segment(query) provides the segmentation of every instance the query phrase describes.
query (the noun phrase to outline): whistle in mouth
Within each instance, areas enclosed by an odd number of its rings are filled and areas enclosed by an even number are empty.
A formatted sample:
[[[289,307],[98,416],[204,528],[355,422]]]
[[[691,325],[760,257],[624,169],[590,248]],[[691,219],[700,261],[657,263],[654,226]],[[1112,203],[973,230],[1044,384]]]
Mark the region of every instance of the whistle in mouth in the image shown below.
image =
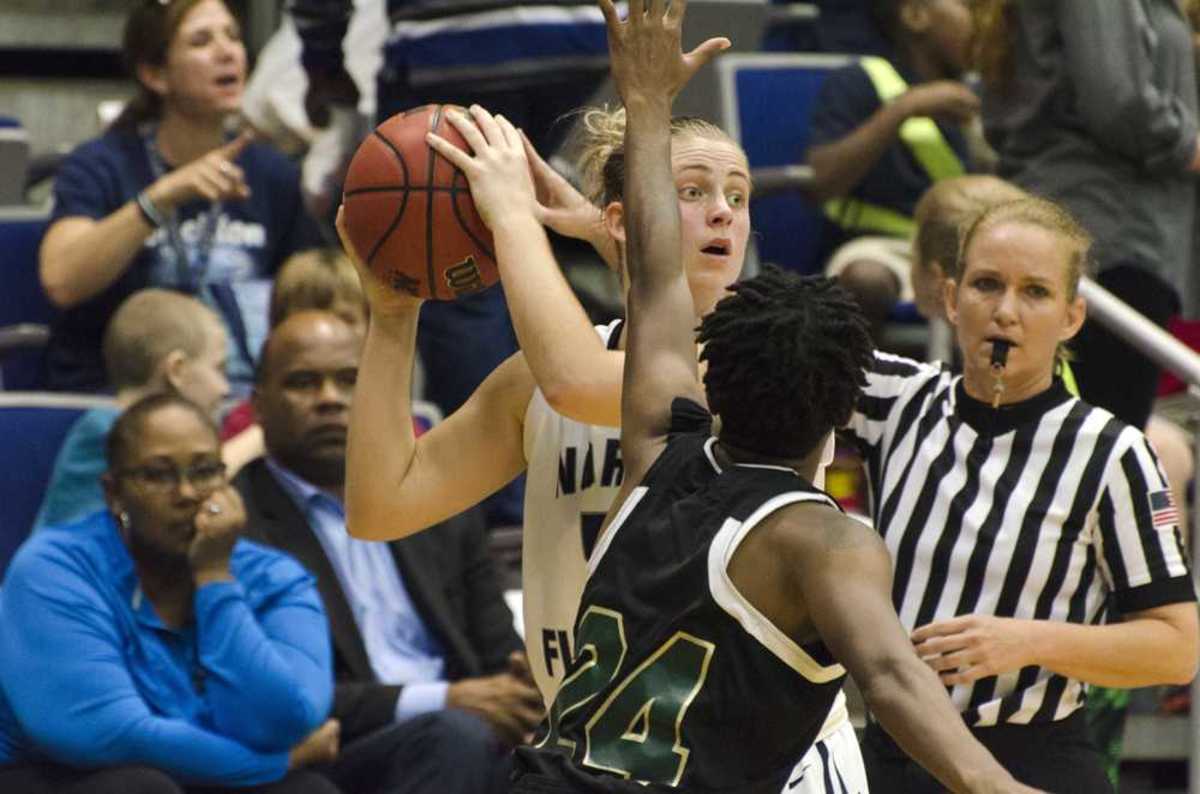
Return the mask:
[[[1010,349],[1011,343],[1005,340],[995,340],[992,344],[992,348],[990,362],[990,366],[993,372],[998,372],[1003,370],[1006,364],[1008,354]]]
[[[993,409],[998,409],[1004,389],[1003,373],[1011,343],[1005,340],[994,340],[990,360],[990,366],[994,379],[993,398],[992,405]]]

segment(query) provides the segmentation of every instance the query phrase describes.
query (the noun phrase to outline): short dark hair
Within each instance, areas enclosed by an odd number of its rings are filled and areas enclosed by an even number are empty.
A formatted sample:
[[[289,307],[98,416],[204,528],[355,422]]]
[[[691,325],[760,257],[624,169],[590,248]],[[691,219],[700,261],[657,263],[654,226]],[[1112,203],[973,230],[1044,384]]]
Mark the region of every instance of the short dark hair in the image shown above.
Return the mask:
[[[156,393],[139,400],[124,411],[117,419],[110,430],[106,440],[106,454],[109,471],[113,471],[120,468],[131,456],[139,443],[143,426],[147,418],[161,410],[171,407],[178,407],[191,413],[208,429],[219,442],[220,436],[217,428],[210,417],[200,408],[193,403],[172,393]]]
[[[844,425],[849,419],[866,382],[864,371],[872,362],[873,346],[865,319],[852,296],[831,279],[820,276],[799,276],[768,265],[759,276],[733,284],[731,291],[701,323],[697,339],[704,347],[700,358],[708,364],[704,382],[711,410],[722,419],[721,439],[748,451],[779,458],[806,456],[832,428]]]

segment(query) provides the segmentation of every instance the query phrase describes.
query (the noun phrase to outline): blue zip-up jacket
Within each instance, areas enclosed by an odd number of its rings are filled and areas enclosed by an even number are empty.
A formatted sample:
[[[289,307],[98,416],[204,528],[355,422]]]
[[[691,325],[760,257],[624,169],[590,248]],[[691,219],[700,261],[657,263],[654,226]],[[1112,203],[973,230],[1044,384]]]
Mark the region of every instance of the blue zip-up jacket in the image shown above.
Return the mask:
[[[48,528],[33,535],[15,555],[0,592],[0,764],[43,759],[76,766],[99,767],[142,764],[157,768],[186,784],[241,786],[276,781],[287,772],[289,750],[325,720],[332,702],[331,652],[324,612],[312,577],[287,555],[244,540],[237,542],[229,565],[235,581],[208,584],[195,591],[193,621],[177,631],[165,627],[141,590],[131,558],[110,514],[105,510],[74,524]]]

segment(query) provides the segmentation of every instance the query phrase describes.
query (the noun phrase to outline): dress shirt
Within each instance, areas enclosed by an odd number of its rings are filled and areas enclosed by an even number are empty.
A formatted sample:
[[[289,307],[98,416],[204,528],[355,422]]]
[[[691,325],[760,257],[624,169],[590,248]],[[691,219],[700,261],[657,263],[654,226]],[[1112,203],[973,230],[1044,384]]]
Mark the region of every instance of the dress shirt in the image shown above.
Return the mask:
[[[278,461],[268,458],[266,463],[273,475],[301,511],[320,543],[335,572],[363,640],[371,667],[380,683],[403,686],[396,708],[396,722],[445,707],[448,684],[444,679],[445,653],[440,643],[425,624],[404,584],[388,543],[359,540],[347,532],[344,506],[339,500],[283,467]]]

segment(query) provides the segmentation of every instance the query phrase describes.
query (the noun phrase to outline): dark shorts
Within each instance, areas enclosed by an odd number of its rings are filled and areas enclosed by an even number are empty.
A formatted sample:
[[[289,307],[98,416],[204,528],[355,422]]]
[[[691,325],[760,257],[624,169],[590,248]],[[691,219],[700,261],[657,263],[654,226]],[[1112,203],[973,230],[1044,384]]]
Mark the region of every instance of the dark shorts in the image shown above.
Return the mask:
[[[1101,756],[1089,736],[1084,710],[1080,709],[1061,721],[1023,725],[1006,725],[971,729],[974,735],[1018,781],[1055,794],[1111,794],[1113,789],[1104,771]],[[877,723],[870,722],[864,734],[861,746],[871,790],[893,794],[939,794],[946,789],[900,749]]]

